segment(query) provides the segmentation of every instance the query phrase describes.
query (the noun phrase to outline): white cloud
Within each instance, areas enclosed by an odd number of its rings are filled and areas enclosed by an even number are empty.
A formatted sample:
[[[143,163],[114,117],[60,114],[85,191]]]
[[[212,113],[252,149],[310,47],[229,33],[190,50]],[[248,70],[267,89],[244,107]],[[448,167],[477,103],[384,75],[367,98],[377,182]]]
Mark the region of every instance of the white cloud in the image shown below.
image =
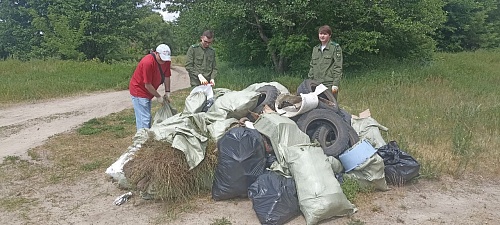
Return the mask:
[[[165,11],[159,10],[154,10],[159,13],[163,16],[164,21],[174,21],[179,15],[179,13],[169,13]],[[164,9],[165,7],[165,3],[161,3],[160,5],[161,9]]]
[[[173,21],[178,18],[179,13],[171,13],[160,11],[162,12],[158,12],[163,16],[164,21]]]

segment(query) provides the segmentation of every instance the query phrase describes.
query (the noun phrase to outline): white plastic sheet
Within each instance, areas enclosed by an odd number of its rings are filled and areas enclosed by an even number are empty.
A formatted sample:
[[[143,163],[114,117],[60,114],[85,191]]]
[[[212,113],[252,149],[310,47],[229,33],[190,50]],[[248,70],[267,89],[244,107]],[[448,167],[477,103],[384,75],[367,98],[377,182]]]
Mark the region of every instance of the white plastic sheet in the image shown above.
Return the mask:
[[[214,93],[212,87],[212,85],[200,85],[196,87],[191,90],[190,95],[197,92],[201,92],[205,94],[208,100],[214,97]]]
[[[119,186],[124,187],[128,187],[129,185],[127,181],[124,173],[123,168],[126,163],[133,158],[134,154],[139,150],[144,142],[149,138],[148,129],[144,128],[137,131],[133,139],[133,144],[128,147],[127,151],[120,156],[117,161],[116,161],[110,166],[106,169],[105,173],[112,177],[113,179],[117,181]]]
[[[280,108],[280,102],[276,101],[276,103],[275,107],[277,112],[283,116],[288,117],[293,117],[302,114],[311,110],[317,107],[318,105],[319,100],[318,99],[318,95],[327,90],[328,88],[322,84],[321,84],[316,87],[315,91],[310,93],[304,94],[300,93],[301,100],[300,105],[295,104],[292,106],[288,106]]]

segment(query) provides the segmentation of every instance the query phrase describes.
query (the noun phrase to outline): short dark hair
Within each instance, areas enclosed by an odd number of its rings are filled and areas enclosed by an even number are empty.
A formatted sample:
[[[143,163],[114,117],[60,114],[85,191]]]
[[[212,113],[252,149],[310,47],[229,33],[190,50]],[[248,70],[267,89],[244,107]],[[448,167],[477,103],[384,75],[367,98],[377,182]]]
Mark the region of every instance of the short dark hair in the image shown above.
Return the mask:
[[[202,34],[202,36],[204,36],[209,39],[212,39],[214,35],[214,33],[210,30],[205,30]]]
[[[328,25],[324,25],[322,26],[318,29],[318,33],[325,33],[330,35],[330,36],[332,35],[332,31],[330,27]]]

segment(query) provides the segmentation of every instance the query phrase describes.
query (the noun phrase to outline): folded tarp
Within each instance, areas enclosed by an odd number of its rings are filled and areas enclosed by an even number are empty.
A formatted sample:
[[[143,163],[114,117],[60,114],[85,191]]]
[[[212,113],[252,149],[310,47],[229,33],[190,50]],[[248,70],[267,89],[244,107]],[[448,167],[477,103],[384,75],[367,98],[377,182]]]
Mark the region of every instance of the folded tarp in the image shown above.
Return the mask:
[[[226,115],[226,118],[232,118],[239,119],[246,116],[248,112],[254,109],[257,105],[260,94],[259,92],[251,91],[247,91],[234,91],[225,93],[221,96],[216,98],[211,108],[206,112],[216,113],[222,115]]]

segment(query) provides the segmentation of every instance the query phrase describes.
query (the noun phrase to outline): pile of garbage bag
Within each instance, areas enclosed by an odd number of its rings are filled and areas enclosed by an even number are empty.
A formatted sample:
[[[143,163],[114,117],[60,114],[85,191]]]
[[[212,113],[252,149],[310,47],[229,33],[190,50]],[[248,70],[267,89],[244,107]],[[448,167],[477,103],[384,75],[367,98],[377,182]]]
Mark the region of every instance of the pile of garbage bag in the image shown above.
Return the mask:
[[[334,217],[351,215],[358,210],[348,199],[341,189],[342,178],[354,179],[363,187],[384,191],[389,190],[387,183],[401,185],[418,176],[420,166],[415,159],[400,149],[395,141],[385,142],[380,132],[389,130],[371,117],[369,110],[355,116],[340,107],[335,99],[325,86],[313,80],[305,80],[297,89],[296,95],[292,95],[287,88],[276,82],[253,84],[240,91],[202,86],[194,88],[186,99],[183,111],[178,113],[169,106],[156,116],[152,128],[136,132],[133,145],[114,163],[105,172],[120,183],[127,183],[123,171],[123,166],[140,148],[142,143],[149,138],[167,142],[174,148],[184,153],[189,169],[193,169],[204,159],[208,139],[217,141],[218,159],[212,186],[212,198],[217,201],[235,198],[251,198],[254,211],[262,224],[283,224],[301,214],[305,217],[307,224],[316,224],[320,221]]]

